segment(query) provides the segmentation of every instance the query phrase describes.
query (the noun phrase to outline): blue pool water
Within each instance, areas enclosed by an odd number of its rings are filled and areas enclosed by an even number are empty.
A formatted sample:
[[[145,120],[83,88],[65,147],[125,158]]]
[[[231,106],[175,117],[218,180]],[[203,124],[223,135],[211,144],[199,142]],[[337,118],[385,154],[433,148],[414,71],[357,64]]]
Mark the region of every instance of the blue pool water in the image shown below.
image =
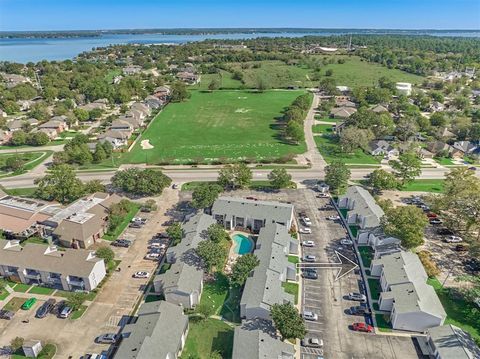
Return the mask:
[[[235,244],[234,251],[234,252],[240,255],[246,254],[252,252],[253,248],[253,244],[252,240],[248,238],[248,237],[241,234],[235,234],[231,237]]]

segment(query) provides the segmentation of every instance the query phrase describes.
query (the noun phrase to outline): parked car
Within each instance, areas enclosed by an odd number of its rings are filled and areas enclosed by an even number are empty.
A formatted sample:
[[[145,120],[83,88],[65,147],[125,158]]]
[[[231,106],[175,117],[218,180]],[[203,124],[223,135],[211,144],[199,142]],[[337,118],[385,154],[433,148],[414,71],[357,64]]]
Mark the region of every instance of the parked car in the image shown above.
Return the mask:
[[[465,260],[463,263],[465,267],[465,270],[470,273],[475,274],[479,272],[480,272],[480,260],[479,260],[475,258],[470,258],[472,259]]]
[[[146,224],[147,220],[147,219],[139,217],[136,217],[132,218],[131,222],[133,223]]]
[[[168,239],[169,237],[169,235],[165,232],[161,232],[157,233],[154,237],[155,238],[164,239]]]
[[[367,299],[365,295],[360,293],[353,292],[349,292],[347,296],[349,300],[364,302],[366,302]]]
[[[458,243],[463,241],[463,239],[461,237],[453,235],[450,236],[446,238],[445,237],[445,242],[450,243]]]
[[[475,171],[478,169],[476,167],[472,166],[467,168],[470,170]]]
[[[61,310],[59,314],[59,318],[65,319],[69,317],[73,311],[73,308],[66,305],[61,309]]]
[[[179,185],[175,183],[175,184],[172,185],[173,190],[174,189],[178,189],[179,187]]]
[[[317,272],[309,271],[303,271],[302,273],[302,277],[306,279],[318,279],[318,275]]]
[[[302,246],[307,247],[314,247],[315,245],[314,241],[310,240],[306,240],[308,241],[302,241]]]
[[[81,359],[107,359],[107,356],[104,354],[87,354]]]
[[[10,320],[14,318],[15,312],[6,310],[0,310],[0,319]]]
[[[445,228],[438,228],[437,231],[438,234],[443,235],[454,235],[454,232],[449,229]]]
[[[304,311],[303,313],[303,317],[305,320],[312,321],[316,321],[318,320],[318,316],[317,314],[310,311]]]
[[[305,338],[301,340],[301,345],[304,347],[310,347],[319,348],[323,347],[323,340],[318,338],[308,337],[310,338]]]
[[[95,340],[96,343],[107,344],[114,344],[117,340],[118,339],[116,334],[112,333],[106,333],[108,334],[103,334],[97,337]]]
[[[134,222],[129,224],[129,228],[142,228],[142,224],[137,222]]]
[[[370,310],[366,307],[362,306],[354,306],[349,309],[349,313],[352,315],[361,315],[370,314]]]
[[[121,240],[116,240],[110,244],[112,245],[112,246],[128,248],[131,244],[131,241],[127,240],[123,240],[119,239]]]
[[[432,212],[430,212],[426,214],[428,218],[437,218],[438,216],[438,215]]]
[[[363,332],[367,332],[368,333],[373,332],[373,326],[369,325],[365,323],[358,322],[352,324],[352,329],[355,331]]]
[[[307,262],[315,262],[316,258],[316,256],[314,255],[305,255],[304,257],[303,255],[302,261]]]
[[[345,238],[340,241],[341,245],[349,246],[353,245],[353,241],[347,238]]]
[[[22,304],[21,309],[26,310],[28,310],[33,307],[37,300],[37,299],[33,297],[28,299]]]
[[[467,245],[461,244],[457,244],[453,249],[456,251],[462,252],[470,250],[469,249],[469,247]]]
[[[312,224],[311,220],[307,217],[303,217],[302,220],[303,224],[308,227],[312,225]]]
[[[40,306],[37,310],[35,317],[39,318],[43,318],[47,316],[54,308],[56,303],[56,300],[52,298],[50,298]]]
[[[149,246],[149,248],[159,248],[157,249],[165,248],[166,246],[166,245],[162,243],[163,244],[159,243],[151,243]]]
[[[327,193],[319,193],[321,194],[317,195],[317,198],[328,198],[329,196],[329,194]]]
[[[333,216],[329,216],[325,219],[334,221],[336,220],[340,220],[340,216],[336,215],[331,215]]]
[[[438,218],[432,218],[434,219],[430,219],[429,222],[430,224],[435,225],[441,224],[443,223],[442,220],[441,220]]]
[[[149,207],[146,207],[142,206],[140,210],[142,213],[149,213],[153,210]]]
[[[136,278],[148,278],[150,274],[147,272],[143,271],[139,271],[139,272],[134,273],[133,277]]]
[[[250,200],[258,201],[258,198],[250,196],[245,197],[247,198],[245,199]]]
[[[299,233],[304,234],[311,234],[312,232],[313,231],[309,228],[300,228],[299,231]]]
[[[148,253],[144,258],[147,260],[158,260],[160,258],[160,254],[158,253]]]

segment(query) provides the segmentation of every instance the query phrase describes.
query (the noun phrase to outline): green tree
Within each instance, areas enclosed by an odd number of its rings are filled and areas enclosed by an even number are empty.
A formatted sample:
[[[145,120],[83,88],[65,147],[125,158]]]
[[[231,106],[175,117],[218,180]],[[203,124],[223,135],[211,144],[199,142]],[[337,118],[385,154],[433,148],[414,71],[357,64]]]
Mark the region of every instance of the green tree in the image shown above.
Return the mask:
[[[346,192],[351,173],[347,166],[341,161],[335,160],[325,168],[325,182],[330,188],[331,192],[337,195],[340,195]]]
[[[197,253],[202,260],[208,272],[212,272],[213,269],[221,270],[228,254],[228,249],[223,245],[210,240],[206,240],[199,243],[196,250]]]
[[[47,200],[55,200],[61,203],[70,203],[82,196],[84,192],[84,188],[83,184],[76,176],[75,172],[71,166],[65,164],[55,165],[50,172],[46,174],[43,178],[36,179],[34,183],[38,185],[35,195],[40,198]]]
[[[222,190],[221,186],[215,183],[202,183],[201,185],[197,186],[194,190],[192,194],[192,207],[199,209],[204,208],[211,207],[215,201],[218,197]]]
[[[202,318],[204,320],[208,319],[209,317],[215,314],[215,308],[212,306],[206,303],[201,303],[196,307],[195,312],[199,314]]]
[[[89,113],[87,110],[80,108],[75,108],[73,111],[74,114],[77,120],[81,122],[86,121],[89,119]]]
[[[103,259],[106,265],[107,265],[113,261],[115,257],[115,253],[113,251],[109,246],[103,245],[104,246],[100,246],[96,251],[96,256],[99,258]]]
[[[218,80],[218,79],[214,78],[216,79],[214,79],[210,82],[208,86],[208,90],[211,91],[211,92],[220,88],[220,84]]]
[[[347,127],[340,133],[339,140],[340,145],[343,152],[347,153],[351,153],[358,149],[368,150],[369,144],[374,138],[374,135],[371,130],[367,129],[361,129],[354,127]]]
[[[182,102],[186,100],[191,96],[187,89],[186,85],[184,83],[180,82],[175,82],[171,87],[171,96],[170,100],[173,102]]]
[[[305,135],[304,133],[303,126],[297,122],[293,121],[289,121],[285,129],[285,133],[286,137],[290,139],[294,142],[298,144],[299,143],[305,139]]]
[[[21,170],[23,167],[25,162],[17,155],[13,155],[15,156],[7,157],[6,161],[5,159],[5,163],[4,167],[6,170],[15,172]]]
[[[12,351],[16,352],[21,349],[24,343],[24,338],[22,337],[16,337],[10,341],[10,346],[12,349]]]
[[[373,188],[374,192],[378,193],[384,190],[392,190],[398,188],[398,182],[394,174],[388,172],[382,169],[376,169],[371,173],[368,181],[370,186]]]
[[[411,152],[406,152],[399,156],[398,160],[392,160],[388,162],[394,171],[396,177],[400,179],[402,186],[413,181],[415,178],[421,174],[421,165],[422,161],[415,153]]]
[[[382,218],[382,226],[386,235],[392,236],[400,239],[402,246],[408,249],[415,248],[423,244],[424,242],[424,232],[428,222],[427,218],[423,212],[423,210],[414,206],[401,206],[397,207],[389,206],[384,208],[385,215]]]
[[[94,151],[93,158],[94,162],[99,163],[106,159],[107,158],[107,154],[106,154],[102,144],[101,143],[97,143],[95,149],[95,153]]]
[[[87,298],[87,293],[78,292],[76,293],[71,293],[67,298],[66,302],[67,306],[71,307],[74,311],[78,310],[83,305]]]
[[[249,253],[242,256],[238,258],[238,259],[235,263],[232,268],[231,283],[236,286],[242,286],[245,282],[250,274],[260,263],[257,257],[253,254]]]
[[[286,170],[285,168],[277,168],[273,170],[268,174],[268,178],[272,187],[277,189],[284,188],[288,187],[290,185],[292,177]]]
[[[50,139],[46,133],[42,132],[35,132],[27,135],[26,142],[28,145],[35,146],[43,146],[47,144],[50,140]]]
[[[105,186],[100,180],[96,179],[92,180],[91,180],[84,183],[84,190],[85,194],[87,194],[99,192],[104,192],[106,191],[106,187]]]
[[[179,222],[175,222],[168,227],[166,231],[172,243],[172,247],[173,246],[177,244],[180,243],[181,240],[183,236],[183,230],[180,223]]]
[[[270,309],[272,319],[274,323],[275,328],[279,331],[283,339],[303,339],[306,333],[305,323],[292,303],[289,302],[284,304],[274,304]]]
[[[11,140],[10,138],[10,143],[15,146],[19,146],[27,144],[26,143],[27,137],[26,133],[22,130],[16,130],[12,135]]]
[[[247,165],[243,163],[238,163],[240,164],[227,165],[219,171],[219,176],[217,180],[218,184],[224,188],[230,188],[234,189],[239,188],[245,188],[249,186],[251,182],[252,178],[252,173],[250,169]]]
[[[227,233],[222,225],[218,224],[214,224],[210,225],[207,230],[207,235],[210,240],[219,243],[221,242],[229,239],[228,233]]]
[[[323,91],[324,92],[328,95],[332,95],[332,96],[337,94],[336,82],[334,78],[328,77],[326,77],[321,80],[319,84],[319,90]]]
[[[130,168],[125,170],[117,171],[112,179],[112,185],[128,193],[139,195],[158,195],[162,193],[164,189],[171,184],[171,179],[160,171],[156,171],[149,169],[142,170],[137,168]]]

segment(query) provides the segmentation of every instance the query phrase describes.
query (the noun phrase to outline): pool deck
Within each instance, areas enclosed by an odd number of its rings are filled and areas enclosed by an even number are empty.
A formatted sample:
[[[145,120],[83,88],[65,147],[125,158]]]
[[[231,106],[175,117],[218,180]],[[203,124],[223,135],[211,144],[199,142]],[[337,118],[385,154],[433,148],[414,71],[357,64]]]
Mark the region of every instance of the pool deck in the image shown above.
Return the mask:
[[[233,236],[236,234],[242,235],[249,238],[249,239],[252,243],[253,250],[255,246],[254,242],[251,238],[251,234],[246,232],[235,230],[233,231],[229,231],[228,233],[229,235],[232,239],[232,245],[230,248],[228,257],[227,262],[225,266],[225,273],[230,273],[233,265],[241,254],[236,253],[235,250],[238,244],[233,241]]]

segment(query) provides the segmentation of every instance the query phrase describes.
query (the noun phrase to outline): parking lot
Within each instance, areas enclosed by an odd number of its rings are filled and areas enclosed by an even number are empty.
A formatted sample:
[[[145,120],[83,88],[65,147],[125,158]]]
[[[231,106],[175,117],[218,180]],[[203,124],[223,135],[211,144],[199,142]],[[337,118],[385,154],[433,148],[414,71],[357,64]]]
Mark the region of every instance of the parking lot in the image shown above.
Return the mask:
[[[178,202],[179,192],[168,188],[157,200],[159,208],[157,212],[138,214],[147,219],[147,224],[141,228],[128,228],[124,235],[134,239],[132,245],[128,248],[112,247],[116,254],[116,258],[121,260],[119,267],[121,271],[115,271],[90,305],[85,313],[81,318],[76,320],[66,319],[60,319],[50,314],[46,318],[38,319],[34,317],[36,309],[44,302],[39,300],[34,307],[27,311],[19,310],[12,321],[0,320],[0,346],[9,345],[11,340],[18,336],[28,339],[34,339],[57,344],[57,358],[79,358],[88,353],[99,353],[110,348],[105,344],[97,344],[93,341],[97,336],[107,333],[117,333],[132,312],[138,300],[143,294],[148,279],[133,278],[134,272],[145,271],[152,274],[158,265],[156,261],[143,259],[148,251],[149,242],[154,235],[165,230],[164,223],[172,218],[172,207]],[[27,318],[29,323],[23,323]]]
[[[350,292],[358,292],[361,279],[360,275],[352,272],[336,281],[335,279],[338,269],[320,269],[316,280],[304,279],[302,283],[302,310],[311,311],[318,315],[318,321],[305,323],[308,330],[307,337],[316,337],[322,339],[324,344],[322,350],[314,348],[301,348],[301,358],[306,359],[316,359],[323,351],[324,358],[347,359],[409,359],[418,358],[412,339],[408,337],[354,332],[349,327],[355,322],[366,322],[362,316],[353,316],[345,313],[352,306],[360,305],[358,302],[350,301],[345,298],[346,294]],[[350,258],[355,259],[351,248],[340,245],[340,240],[346,237],[346,232],[341,223],[325,220],[327,216],[338,215],[333,209],[324,210],[330,199],[317,198],[318,193],[310,189],[301,190],[287,190],[276,193],[255,193],[256,198],[268,200],[279,200],[290,202],[295,205],[296,213],[305,212],[312,222],[312,234],[301,235],[300,240],[312,240],[316,243],[314,247],[305,249],[304,254],[315,254],[317,262],[339,262],[334,252],[337,250]],[[238,191],[234,195],[246,196],[250,192]]]

